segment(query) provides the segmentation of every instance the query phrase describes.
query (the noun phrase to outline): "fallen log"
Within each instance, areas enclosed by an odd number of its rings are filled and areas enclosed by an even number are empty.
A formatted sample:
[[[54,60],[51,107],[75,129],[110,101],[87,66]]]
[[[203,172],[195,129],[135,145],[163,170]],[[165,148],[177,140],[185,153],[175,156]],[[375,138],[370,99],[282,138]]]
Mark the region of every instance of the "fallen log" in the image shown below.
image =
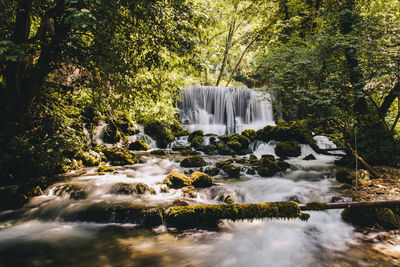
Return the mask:
[[[357,152],[353,149],[349,143],[348,142],[347,146],[353,155],[367,168],[370,173],[372,177],[377,178],[379,178],[379,173],[374,170],[373,167],[368,164]]]

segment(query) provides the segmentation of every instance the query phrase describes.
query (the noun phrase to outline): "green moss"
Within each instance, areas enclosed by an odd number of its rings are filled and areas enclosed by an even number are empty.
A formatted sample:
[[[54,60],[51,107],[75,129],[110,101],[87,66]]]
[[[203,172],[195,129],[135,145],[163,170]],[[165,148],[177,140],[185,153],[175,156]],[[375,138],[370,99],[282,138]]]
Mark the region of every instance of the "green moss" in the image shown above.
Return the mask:
[[[233,140],[227,143],[227,145],[232,149],[236,151],[237,151],[242,148],[242,144],[239,142],[235,140]]]
[[[202,136],[196,136],[192,139],[191,144],[191,146],[196,148],[201,146],[202,145],[204,141],[204,137]]]
[[[219,169],[214,167],[208,167],[205,169],[205,173],[211,176],[215,176],[219,174]]]
[[[251,142],[256,140],[257,136],[257,134],[255,130],[243,130],[241,134],[249,139]]]
[[[257,171],[260,176],[264,177],[268,177],[272,176],[278,172],[281,171],[281,167],[275,162],[267,158],[263,158],[259,161]]]
[[[174,140],[174,136],[171,129],[169,128],[167,124],[155,121],[150,121],[152,122],[146,122],[144,123],[144,127],[145,133],[151,137],[155,140],[156,140],[158,147],[162,148],[166,148],[168,144]]]
[[[230,135],[221,135],[223,136],[219,136],[218,139],[225,143],[228,143],[230,141],[231,137]]]
[[[228,165],[224,165],[222,168],[228,175],[229,177],[236,178],[240,176],[240,167],[233,164],[226,164]]]
[[[323,210],[327,209],[327,204],[322,202],[310,202],[306,204],[306,209],[309,210]]]
[[[208,205],[179,207],[172,207],[167,210],[165,218],[168,226],[171,226],[179,228],[204,227],[215,227],[219,220],[226,219],[234,221],[262,219],[267,218],[283,218],[287,219],[304,218],[303,214],[300,211],[298,204],[294,202],[278,202],[274,203],[241,204]]]
[[[206,163],[202,157],[200,156],[187,156],[189,157],[185,157],[180,163],[180,166],[183,167],[202,167],[206,165]]]
[[[227,204],[233,204],[234,202],[234,200],[232,196],[231,195],[227,195],[224,199],[224,202]]]
[[[105,166],[100,166],[97,170],[99,173],[104,172],[104,173],[107,172],[111,172],[115,171],[115,168],[114,167],[103,165]]]
[[[91,151],[92,152],[85,152],[82,150],[80,150],[76,152],[73,157],[76,160],[80,160],[84,166],[97,166],[100,164],[101,160],[100,155],[95,152]]]
[[[290,164],[282,160],[278,160],[277,162],[276,160],[276,163],[279,167],[281,170],[281,171],[285,171],[290,168]]]
[[[102,151],[111,165],[121,166],[126,165],[131,165],[137,163],[138,161],[135,156],[131,154],[127,151],[123,149],[119,148],[103,148]]]
[[[251,142],[248,138],[242,135],[240,135],[236,134],[231,137],[231,141],[238,141],[242,146],[242,148],[248,148],[248,147]]]
[[[293,142],[280,142],[276,145],[275,150],[276,155],[283,159],[289,157],[297,157],[301,155],[301,148],[297,143]]]
[[[173,188],[180,188],[191,185],[191,180],[184,174],[177,171],[173,171],[164,179],[163,183],[167,185],[168,187]]]
[[[199,188],[204,188],[212,186],[212,179],[206,174],[201,172],[195,171],[188,177],[191,179],[191,183],[194,187]]]
[[[198,148],[197,150],[201,151],[208,155],[216,155],[217,153],[217,147],[214,145],[206,145],[208,146],[203,146]]]
[[[194,141],[195,137],[202,137],[202,140],[204,140],[204,132],[200,130],[196,130],[198,131],[195,131],[189,134],[188,139],[189,142],[192,143]]]
[[[149,150],[151,147],[143,140],[138,140],[130,144],[129,145],[129,150],[140,151],[144,150],[145,151]]]

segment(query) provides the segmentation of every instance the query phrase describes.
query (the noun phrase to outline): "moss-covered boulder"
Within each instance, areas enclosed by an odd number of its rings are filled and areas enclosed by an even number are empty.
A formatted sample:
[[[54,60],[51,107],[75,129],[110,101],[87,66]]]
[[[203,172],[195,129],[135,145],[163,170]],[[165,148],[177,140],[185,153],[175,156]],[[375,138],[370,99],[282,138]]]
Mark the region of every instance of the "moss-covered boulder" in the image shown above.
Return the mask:
[[[142,195],[148,192],[155,195],[155,191],[147,185],[143,183],[136,183],[132,184],[122,183],[117,183],[112,186],[111,191],[112,194],[123,195],[130,195],[135,194]]]
[[[102,151],[107,159],[110,163],[111,165],[120,166],[127,165],[131,165],[137,163],[138,161],[136,157],[127,151],[123,149],[119,148],[103,148]]]
[[[177,189],[180,188],[186,187],[191,185],[191,181],[189,177],[182,173],[177,171],[173,171],[164,179],[163,183],[167,185],[168,187]]]
[[[177,146],[172,148],[173,151],[179,151],[181,155],[186,155],[184,156],[191,155],[198,155],[199,153],[189,146]]]
[[[81,161],[84,166],[90,166],[88,167],[94,166],[98,166],[101,162],[101,157],[97,152],[93,151],[85,152],[83,150],[79,150],[74,154],[73,159],[74,159],[78,161]]]
[[[169,128],[167,124],[160,122],[154,121],[150,121],[152,122],[145,122],[144,125],[144,129],[145,133],[154,139],[159,147],[162,148],[166,148],[168,144],[174,140],[174,136],[171,129]]]
[[[201,172],[195,171],[188,177],[191,179],[191,183],[194,187],[199,188],[204,188],[212,186],[213,183],[211,178],[206,174]]]
[[[228,143],[230,141],[231,137],[230,135],[221,135],[223,136],[219,136],[218,139],[223,142],[226,143]]]
[[[216,146],[217,146],[217,148],[218,154],[223,155],[234,155],[236,152],[225,143],[221,142],[218,142]]]
[[[86,192],[81,186],[73,184],[62,184],[56,186],[53,191],[54,195],[60,196],[67,195],[71,199],[79,200],[88,198],[87,197],[87,193]]]
[[[237,151],[241,149],[242,148],[242,144],[238,141],[237,140],[233,140],[227,143],[227,144],[229,147],[235,151]]]
[[[201,151],[208,155],[217,155],[217,147],[214,145],[206,145],[208,146],[204,146],[197,148],[197,150]]]
[[[222,168],[228,175],[230,177],[235,178],[240,177],[240,166],[239,166],[232,164],[226,164],[228,165],[224,165]]]
[[[257,138],[257,134],[255,130],[246,130],[242,131],[241,135],[244,136],[250,140],[251,142],[256,140]]]
[[[151,147],[143,140],[138,140],[134,142],[130,144],[129,144],[128,148],[129,150],[140,151],[146,151],[150,149]]]
[[[111,172],[115,171],[115,168],[114,167],[103,165],[105,166],[101,166],[96,170],[100,173],[107,172]]]
[[[189,134],[188,139],[189,142],[192,143],[196,137],[200,137],[204,138],[204,132],[202,130],[198,130],[196,131],[195,131]]]
[[[279,142],[275,147],[275,152],[277,156],[284,159],[288,157],[297,157],[301,155],[301,148],[297,143],[288,141],[289,142]]]
[[[260,176],[264,177],[268,177],[272,176],[278,172],[282,170],[281,169],[277,163],[267,158],[263,158],[259,161],[257,171]]]
[[[354,225],[365,226],[374,226],[378,225],[384,227],[388,229],[396,229],[400,228],[400,206],[394,206],[391,208],[383,208],[361,207],[347,208],[342,211],[341,215],[344,220]]]
[[[174,123],[176,124],[171,125],[171,127],[170,127],[174,136],[177,137],[189,135],[189,132],[187,130],[183,129],[181,125],[178,123]]]
[[[196,136],[192,139],[191,144],[191,146],[195,148],[196,148],[200,147],[203,143],[204,141],[204,137],[202,136]]]
[[[227,195],[226,198],[225,196],[223,201],[227,204],[233,204],[234,202],[234,200],[232,196],[231,195]]]
[[[285,171],[290,168],[290,164],[282,160],[277,160],[276,163],[279,167],[281,171]]]
[[[253,154],[252,153],[249,157],[249,160],[250,164],[254,165],[258,165],[258,160],[257,156],[256,156]]]
[[[180,166],[183,167],[202,167],[206,165],[206,163],[202,157],[197,155],[193,156],[190,156],[186,157],[180,162]]]
[[[194,187],[193,186],[190,186],[182,188],[182,195],[180,196],[187,198],[195,198],[197,197],[197,193]]]

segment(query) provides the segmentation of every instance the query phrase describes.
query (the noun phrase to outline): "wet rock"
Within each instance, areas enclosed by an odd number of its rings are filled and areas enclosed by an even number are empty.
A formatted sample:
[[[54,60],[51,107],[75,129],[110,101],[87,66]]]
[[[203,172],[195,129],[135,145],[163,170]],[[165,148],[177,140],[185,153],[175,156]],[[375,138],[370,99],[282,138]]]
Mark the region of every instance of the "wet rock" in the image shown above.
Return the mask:
[[[189,187],[182,188],[182,197],[189,198],[196,198],[197,196],[197,192],[196,192],[194,187],[193,186],[189,186]]]
[[[296,195],[291,195],[293,196],[289,196],[285,199],[288,201],[296,202],[297,203],[301,203],[299,197]]]
[[[72,199],[78,200],[85,199],[87,198],[87,194],[84,189],[77,185],[71,184],[63,184],[58,186],[57,186],[54,191],[54,194],[58,196],[69,195],[69,198]]]
[[[247,163],[247,159],[245,158],[237,158],[233,161],[236,163],[243,164]]]
[[[258,160],[257,156],[256,156],[253,154],[252,153],[249,157],[249,162],[252,164],[257,165],[258,164]]]
[[[275,147],[275,151],[276,155],[283,159],[287,158],[288,157],[297,157],[301,155],[301,148],[297,143],[288,141],[289,142],[279,142]]]
[[[215,167],[208,167],[205,169],[205,173],[211,176],[215,176],[219,174],[219,169]]]
[[[240,176],[240,167],[233,164],[226,164],[228,165],[224,165],[222,168],[228,175],[229,177],[236,178]]]
[[[211,178],[206,174],[201,172],[196,171],[192,173],[189,178],[191,179],[191,183],[194,187],[199,188],[204,188],[212,186],[213,183]]]
[[[225,143],[228,143],[230,141],[231,137],[230,135],[221,135],[223,136],[219,136],[218,139]]]
[[[75,159],[77,161],[81,161],[84,166],[90,166],[88,167],[94,166],[98,166],[101,162],[101,157],[98,153],[94,151],[84,152],[83,150],[79,150],[74,154],[73,159]],[[71,166],[71,170],[73,168],[75,168],[75,166]],[[80,164],[75,164],[78,165]]]
[[[26,203],[27,199],[22,195],[18,193],[18,188],[9,186],[10,187],[0,187],[0,210],[7,210],[20,208]]]
[[[199,153],[194,150],[189,146],[177,146],[172,149],[174,151],[179,151],[181,155],[198,155]]]
[[[115,171],[115,168],[114,167],[103,165],[105,166],[101,166],[96,170],[100,173],[111,172]]]
[[[170,191],[168,187],[164,186],[160,188],[160,192],[163,193],[169,193]]]
[[[147,192],[154,194],[156,194],[155,193],[154,189],[152,189],[147,185],[143,183],[128,184],[126,183],[117,183],[111,188],[111,192],[112,194],[123,195],[130,195],[135,194],[142,195],[146,193]]]
[[[235,151],[226,144],[221,142],[217,143],[217,148],[218,154],[223,155],[234,155],[235,153]]]
[[[224,167],[223,166],[230,164],[232,164],[234,161],[231,159],[224,161],[219,161],[216,163],[216,167],[220,169]]]
[[[167,155],[167,154],[164,150],[160,149],[158,149],[150,151],[151,156],[152,155],[163,156]]]
[[[242,144],[239,144],[241,143],[235,140],[231,141],[226,144],[232,149],[235,151],[237,151],[242,148]]]
[[[183,167],[202,167],[206,165],[206,163],[202,157],[200,156],[187,156],[189,157],[185,157],[180,163],[180,166]]]
[[[316,157],[312,154],[307,155],[304,159],[303,157],[303,160],[308,161],[312,160],[316,160]]]
[[[214,145],[206,145],[208,146],[203,146],[198,148],[197,150],[201,151],[208,155],[217,155],[217,147]]]
[[[195,136],[192,141],[191,144],[191,146],[195,148],[199,148],[203,143],[204,141],[204,137],[202,136]]]
[[[263,177],[268,177],[272,176],[278,172],[282,170],[281,169],[277,163],[267,158],[262,158],[259,162],[257,172],[258,170],[258,174]]]
[[[138,140],[130,144],[129,145],[129,150],[140,151],[146,151],[150,149],[151,147],[143,140]]]
[[[118,128],[114,123],[111,123],[106,126],[103,139],[105,143],[109,143],[112,144],[116,143],[120,141],[122,137],[122,135]]]
[[[166,148],[168,144],[174,140],[174,136],[171,129],[169,128],[167,124],[160,122],[154,121],[150,121],[152,122],[145,122],[144,125],[144,129],[145,133],[155,140],[157,144],[158,147],[162,148]]]
[[[257,172],[256,168],[247,168],[246,173],[250,175],[255,175]]]
[[[163,183],[167,185],[168,187],[178,189],[176,188],[181,188],[186,186],[190,186],[191,184],[191,182],[189,178],[184,174],[177,171],[173,171],[164,179]]]
[[[290,164],[282,160],[278,160],[277,162],[276,160],[276,163],[279,167],[281,171],[287,171],[285,170],[290,169]]]
[[[268,159],[272,161],[275,161],[275,156],[270,154],[265,154],[260,157],[263,159]]]

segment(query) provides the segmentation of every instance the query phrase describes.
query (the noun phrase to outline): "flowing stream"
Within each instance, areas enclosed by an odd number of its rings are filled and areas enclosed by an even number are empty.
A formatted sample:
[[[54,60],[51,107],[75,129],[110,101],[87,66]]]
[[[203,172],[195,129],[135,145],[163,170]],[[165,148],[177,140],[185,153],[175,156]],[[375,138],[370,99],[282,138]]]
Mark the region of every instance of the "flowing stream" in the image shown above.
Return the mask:
[[[181,231],[160,226],[152,229],[144,229],[134,217],[119,218],[113,215],[100,219],[98,223],[84,221],[87,211],[94,207],[105,209],[118,205],[134,204],[152,207],[169,205],[177,199],[193,204],[217,204],[230,194],[236,203],[250,203],[293,200],[301,202],[342,200],[339,195],[338,185],[333,176],[335,156],[317,155],[306,145],[302,145],[302,155],[288,160],[292,169],[269,178],[263,178],[256,174],[251,176],[243,169],[240,178],[226,178],[223,172],[213,178],[215,186],[197,190],[195,196],[188,196],[180,189],[172,189],[164,194],[162,181],[171,170],[189,171],[179,166],[180,156],[155,157],[148,154],[142,156],[142,163],[131,166],[116,167],[116,172],[98,175],[95,168],[88,168],[85,175],[73,175],[64,181],[51,186],[40,196],[34,198],[21,210],[0,212],[0,266],[378,266],[392,266],[398,263],[375,252],[371,246],[360,241],[354,228],[342,221],[339,210],[310,212],[312,218],[307,222],[296,220],[265,220],[237,222],[224,221],[219,230],[201,230],[197,229]],[[245,126],[251,125],[256,126],[264,120],[264,125],[272,122],[272,112],[269,103],[256,102],[244,104],[247,108],[237,113]],[[197,100],[188,97],[183,104],[188,109],[190,100],[196,111],[182,110],[184,120],[204,107],[195,104],[201,102],[210,103],[203,94],[211,94],[211,88],[192,87],[189,94]],[[210,119],[203,124],[188,120],[193,129],[208,129],[212,132],[226,132],[226,125],[213,117],[220,112],[206,112]],[[153,194],[120,194],[116,188],[120,183],[129,184],[143,183],[154,190]],[[260,142],[249,145],[255,155],[274,154],[275,142],[265,143]],[[242,102],[252,98],[254,94],[247,90],[232,89]],[[233,158],[229,156],[203,156],[210,166],[218,161]],[[316,137],[317,144],[324,148],[336,146],[325,137]],[[222,97],[227,88],[217,89],[212,99]],[[169,146],[187,144],[187,138],[181,138]],[[301,159],[313,153],[317,160],[305,161]]]

